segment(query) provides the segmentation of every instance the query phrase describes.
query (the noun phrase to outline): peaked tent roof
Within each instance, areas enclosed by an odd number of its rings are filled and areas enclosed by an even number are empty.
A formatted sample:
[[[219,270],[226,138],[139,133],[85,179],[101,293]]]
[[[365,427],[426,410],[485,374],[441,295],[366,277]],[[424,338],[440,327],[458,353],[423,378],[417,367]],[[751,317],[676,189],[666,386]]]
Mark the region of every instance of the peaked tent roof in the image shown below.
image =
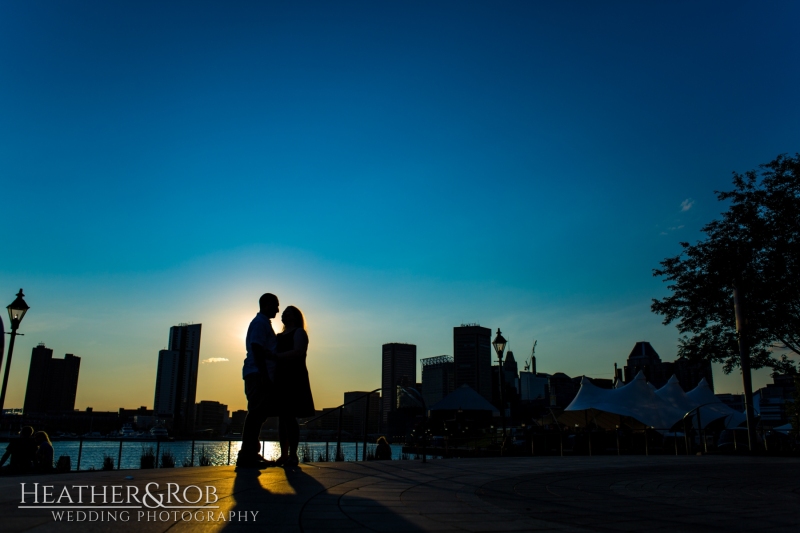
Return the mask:
[[[491,411],[493,416],[500,416],[500,411],[473,389],[465,384],[428,409],[431,411],[446,410],[463,410],[486,411]]]
[[[696,406],[692,400],[688,397],[681,387],[677,378],[674,374],[664,386],[656,391],[656,395],[663,401],[675,409],[683,415],[695,408]]]
[[[683,392],[676,377],[672,376],[665,386],[657,390],[647,382],[641,370],[631,382],[615,389],[602,389],[592,384],[590,380],[584,378],[579,391],[572,403],[566,408],[562,422],[588,423],[587,411],[591,410],[632,418],[643,424],[663,431],[671,428],[682,420],[686,414],[699,407],[703,428],[723,418],[726,428],[737,427],[746,420],[745,415],[725,405],[715,395],[704,378],[697,387],[688,393]],[[617,423],[597,414],[593,414],[592,419],[595,424],[612,427]],[[697,416],[691,416],[688,421],[696,426]],[[583,411],[585,416],[575,418],[576,411]]]
[[[586,378],[582,379],[581,388],[573,401],[564,411],[577,411],[591,409],[602,411],[632,418],[648,426],[664,430],[671,428],[675,423],[681,419],[684,413],[662,400],[647,382],[644,374],[640,371],[632,381],[622,387],[614,389],[602,389],[594,385]]]
[[[726,418],[725,423],[725,428],[730,428],[737,427],[746,421],[746,415],[729,407],[716,397],[704,377],[695,388],[685,395],[692,401],[695,408],[700,406],[700,417],[704,428],[710,423],[721,418]]]

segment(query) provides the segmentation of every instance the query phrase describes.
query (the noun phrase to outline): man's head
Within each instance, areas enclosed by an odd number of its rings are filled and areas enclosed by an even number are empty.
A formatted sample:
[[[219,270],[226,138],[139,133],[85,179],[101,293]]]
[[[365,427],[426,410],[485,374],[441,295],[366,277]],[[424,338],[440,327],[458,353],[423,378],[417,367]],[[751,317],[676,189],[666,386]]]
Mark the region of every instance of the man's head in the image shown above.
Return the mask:
[[[259,300],[259,304],[260,312],[269,318],[274,318],[277,314],[279,310],[279,302],[277,296],[270,293],[266,293],[261,296]]]
[[[22,427],[19,433],[22,438],[29,438],[33,435],[34,431],[33,427],[27,426],[23,427]]]

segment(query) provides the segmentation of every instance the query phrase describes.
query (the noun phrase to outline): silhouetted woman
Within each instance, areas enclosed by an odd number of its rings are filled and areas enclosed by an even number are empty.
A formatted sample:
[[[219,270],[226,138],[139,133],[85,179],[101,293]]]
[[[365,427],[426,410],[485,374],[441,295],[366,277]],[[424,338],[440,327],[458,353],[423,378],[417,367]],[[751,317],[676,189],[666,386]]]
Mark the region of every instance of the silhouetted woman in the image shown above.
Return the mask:
[[[43,431],[39,431],[34,434],[34,439],[38,447],[35,454],[36,469],[41,472],[49,472],[53,470],[54,450],[51,442],[47,433]]]
[[[306,364],[308,341],[304,317],[301,311],[293,306],[287,306],[282,314],[283,330],[277,337],[277,363],[275,377],[279,418],[279,438],[281,449],[281,456],[277,461],[277,465],[296,466],[299,462],[297,451],[299,440],[299,425],[296,418],[313,416],[315,411]]]

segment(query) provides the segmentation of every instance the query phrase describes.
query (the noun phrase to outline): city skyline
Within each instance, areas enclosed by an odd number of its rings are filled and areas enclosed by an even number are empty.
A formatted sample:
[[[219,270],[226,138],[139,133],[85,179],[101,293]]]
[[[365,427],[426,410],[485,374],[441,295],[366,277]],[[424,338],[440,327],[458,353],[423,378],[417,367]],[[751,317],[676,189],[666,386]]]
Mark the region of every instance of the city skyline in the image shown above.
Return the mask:
[[[198,373],[197,362],[199,358],[199,341],[201,324],[190,324],[182,323],[170,328],[170,334],[167,348],[158,352],[155,377],[151,385],[155,390],[155,397],[152,405],[144,401],[139,402],[142,406],[151,408],[157,415],[162,414],[173,418],[176,411],[182,413],[199,402],[215,402],[224,403],[215,398],[201,398],[196,395],[196,385]],[[177,362],[186,358],[190,367],[189,374],[194,373],[194,379],[188,375],[183,376],[185,393],[192,397],[184,406],[176,406],[174,394],[175,384],[170,387],[159,383],[175,381],[180,379],[177,374]],[[386,383],[387,353],[392,354],[395,348],[407,348],[416,354],[416,346],[409,343],[387,343],[382,346],[381,361],[381,381],[382,385]],[[451,352],[456,353],[455,348],[463,343],[464,333],[458,333],[465,330],[489,330],[477,324],[462,324],[453,328],[453,343]],[[415,367],[418,360],[422,363],[416,370],[417,378],[414,383],[423,383],[423,359],[449,359],[453,365],[454,355],[441,355],[432,357],[412,357]],[[90,405],[94,410],[107,411],[115,411],[119,408],[131,409],[138,402],[128,402],[128,404],[116,406],[113,401],[98,409]],[[330,405],[325,404],[326,409],[341,404],[341,398],[345,397],[350,392],[343,390],[332,393]],[[570,375],[570,377],[585,376],[596,378],[601,376],[588,374],[580,371]],[[32,351],[45,349],[52,355],[53,350],[45,347],[43,343],[39,343]],[[560,369],[546,369],[543,374],[564,373]],[[634,347],[634,351],[639,350],[641,344],[650,345],[645,341],[637,341]],[[520,357],[523,364],[530,359],[536,357],[531,354]],[[622,356],[620,366],[629,361],[629,356]],[[672,369],[665,375],[659,377],[662,381],[672,375]],[[491,366],[495,366],[497,362],[492,351]],[[231,411],[242,409],[235,404],[230,406]],[[507,365],[511,350],[509,350],[503,365]],[[159,397],[162,404],[168,406],[164,409],[159,409]],[[67,358],[74,358],[80,362],[80,357],[75,358],[72,354],[66,354]],[[614,373],[609,371],[609,375],[603,374],[602,377],[613,377]],[[712,389],[715,389],[712,378],[708,380]],[[626,383],[633,378],[632,374],[624,379]],[[85,409],[76,404],[75,409],[79,411]],[[653,386],[661,386],[657,379]],[[6,407],[10,410],[17,410],[17,407]],[[728,391],[714,390],[720,394]],[[182,358],[180,355],[182,350],[186,353]],[[538,367],[534,372],[543,370]],[[26,379],[30,381],[30,373]],[[338,393],[340,399],[335,399]],[[166,392],[159,392],[163,388]],[[613,367],[616,368],[616,359]],[[390,383],[394,378],[389,378]],[[393,363],[388,367],[394,367]]]
[[[77,1],[67,4],[29,2],[0,4],[0,172],[3,188],[0,207],[12,225],[3,246],[11,260],[0,264],[0,287],[7,301],[23,286],[30,309],[17,337],[5,408],[22,407],[31,351],[38,343],[82,358],[75,408],[106,410],[150,404],[166,328],[181,322],[203,324],[203,349],[198,373],[197,400],[219,401],[234,410],[245,406],[241,374],[245,332],[264,291],[304,310],[309,326],[308,372],[318,406],[338,406],[344,391],[373,390],[381,381],[380,346],[394,341],[417,345],[417,359],[452,353],[452,328],[467,322],[502,330],[521,363],[536,339],[538,371],[611,378],[636,342],[647,341],[667,361],[676,358],[678,332],[650,311],[651,300],[666,295],[666,285],[651,272],[725,209],[713,191],[731,189],[731,176],[800,149],[800,102],[795,98],[798,3],[753,4],[721,2],[536,4],[524,2],[342,3],[203,5],[188,2],[107,4]],[[738,372],[726,376],[714,365],[717,392],[741,392]],[[755,389],[771,381],[768,370],[754,373]]]

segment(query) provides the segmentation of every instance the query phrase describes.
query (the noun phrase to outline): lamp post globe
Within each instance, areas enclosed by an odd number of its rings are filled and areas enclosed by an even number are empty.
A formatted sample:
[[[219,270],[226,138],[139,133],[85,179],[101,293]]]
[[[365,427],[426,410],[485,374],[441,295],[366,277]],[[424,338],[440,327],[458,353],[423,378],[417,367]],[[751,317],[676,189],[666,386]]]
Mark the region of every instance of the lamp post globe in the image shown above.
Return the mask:
[[[10,368],[11,365],[15,338],[18,334],[17,331],[22,320],[29,309],[29,307],[24,299],[23,289],[21,288],[13,302],[7,306],[8,315],[11,322],[11,335],[6,363],[0,395],[0,416],[2,416],[6,394]],[[0,351],[0,366],[2,366],[2,351]]]
[[[23,288],[16,294],[16,298],[12,303],[7,306],[7,309],[12,329],[18,329],[20,323],[27,312],[29,307],[24,300]]]
[[[503,355],[507,342],[503,336],[499,328],[498,328],[496,336],[492,343],[498,356],[498,360],[502,362]]]

